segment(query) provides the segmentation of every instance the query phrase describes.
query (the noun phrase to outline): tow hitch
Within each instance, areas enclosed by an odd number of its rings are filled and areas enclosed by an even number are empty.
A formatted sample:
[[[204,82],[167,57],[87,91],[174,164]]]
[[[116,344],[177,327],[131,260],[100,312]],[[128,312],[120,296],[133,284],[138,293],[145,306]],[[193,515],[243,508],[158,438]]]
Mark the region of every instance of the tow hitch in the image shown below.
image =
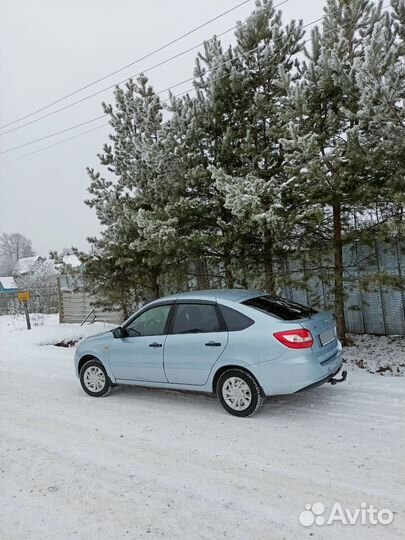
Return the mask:
[[[342,372],[341,377],[338,379],[337,379],[334,377],[329,380],[329,383],[333,385],[335,385],[337,384],[345,381],[347,377],[347,371],[345,370],[343,371]]]

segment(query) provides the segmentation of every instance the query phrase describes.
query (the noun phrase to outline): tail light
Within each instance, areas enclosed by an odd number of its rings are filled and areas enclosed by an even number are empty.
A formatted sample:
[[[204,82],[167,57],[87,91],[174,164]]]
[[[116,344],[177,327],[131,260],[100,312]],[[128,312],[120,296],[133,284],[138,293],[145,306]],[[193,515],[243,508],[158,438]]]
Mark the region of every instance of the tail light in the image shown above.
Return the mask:
[[[313,343],[313,339],[312,335],[310,331],[306,329],[298,329],[296,330],[282,331],[273,334],[276,339],[285,346],[289,348],[296,349],[303,349],[312,347]]]

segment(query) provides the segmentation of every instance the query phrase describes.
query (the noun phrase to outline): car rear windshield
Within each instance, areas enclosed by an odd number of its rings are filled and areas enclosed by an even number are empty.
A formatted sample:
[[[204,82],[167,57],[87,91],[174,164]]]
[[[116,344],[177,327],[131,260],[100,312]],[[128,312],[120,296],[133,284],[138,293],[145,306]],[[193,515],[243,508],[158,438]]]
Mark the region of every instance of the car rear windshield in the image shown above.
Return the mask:
[[[242,302],[245,305],[252,307],[282,320],[297,320],[309,317],[318,312],[314,309],[276,296],[268,295],[261,296],[255,297]]]

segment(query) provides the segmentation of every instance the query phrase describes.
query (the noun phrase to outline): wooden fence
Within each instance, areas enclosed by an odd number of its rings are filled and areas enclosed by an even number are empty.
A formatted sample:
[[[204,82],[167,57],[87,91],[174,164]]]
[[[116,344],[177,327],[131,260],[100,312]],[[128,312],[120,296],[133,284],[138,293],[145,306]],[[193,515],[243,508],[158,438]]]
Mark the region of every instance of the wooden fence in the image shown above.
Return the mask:
[[[106,311],[101,308],[93,308],[92,303],[94,300],[89,294],[82,290],[74,291],[62,289],[60,293],[60,322],[69,323],[79,323],[84,320],[87,315],[94,309],[95,309],[96,321],[103,321],[118,325],[123,322],[124,318],[122,314],[118,311]]]

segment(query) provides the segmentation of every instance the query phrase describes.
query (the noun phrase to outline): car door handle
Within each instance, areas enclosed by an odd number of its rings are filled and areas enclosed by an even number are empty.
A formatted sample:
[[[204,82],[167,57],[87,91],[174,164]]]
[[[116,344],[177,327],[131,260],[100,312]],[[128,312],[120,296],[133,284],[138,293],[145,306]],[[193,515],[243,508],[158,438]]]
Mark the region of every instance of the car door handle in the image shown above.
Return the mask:
[[[221,343],[219,342],[212,341],[205,343],[205,346],[216,347],[220,347],[221,345]]]
[[[154,343],[149,344],[149,347],[158,348],[162,347],[162,344],[156,342],[152,342]]]

